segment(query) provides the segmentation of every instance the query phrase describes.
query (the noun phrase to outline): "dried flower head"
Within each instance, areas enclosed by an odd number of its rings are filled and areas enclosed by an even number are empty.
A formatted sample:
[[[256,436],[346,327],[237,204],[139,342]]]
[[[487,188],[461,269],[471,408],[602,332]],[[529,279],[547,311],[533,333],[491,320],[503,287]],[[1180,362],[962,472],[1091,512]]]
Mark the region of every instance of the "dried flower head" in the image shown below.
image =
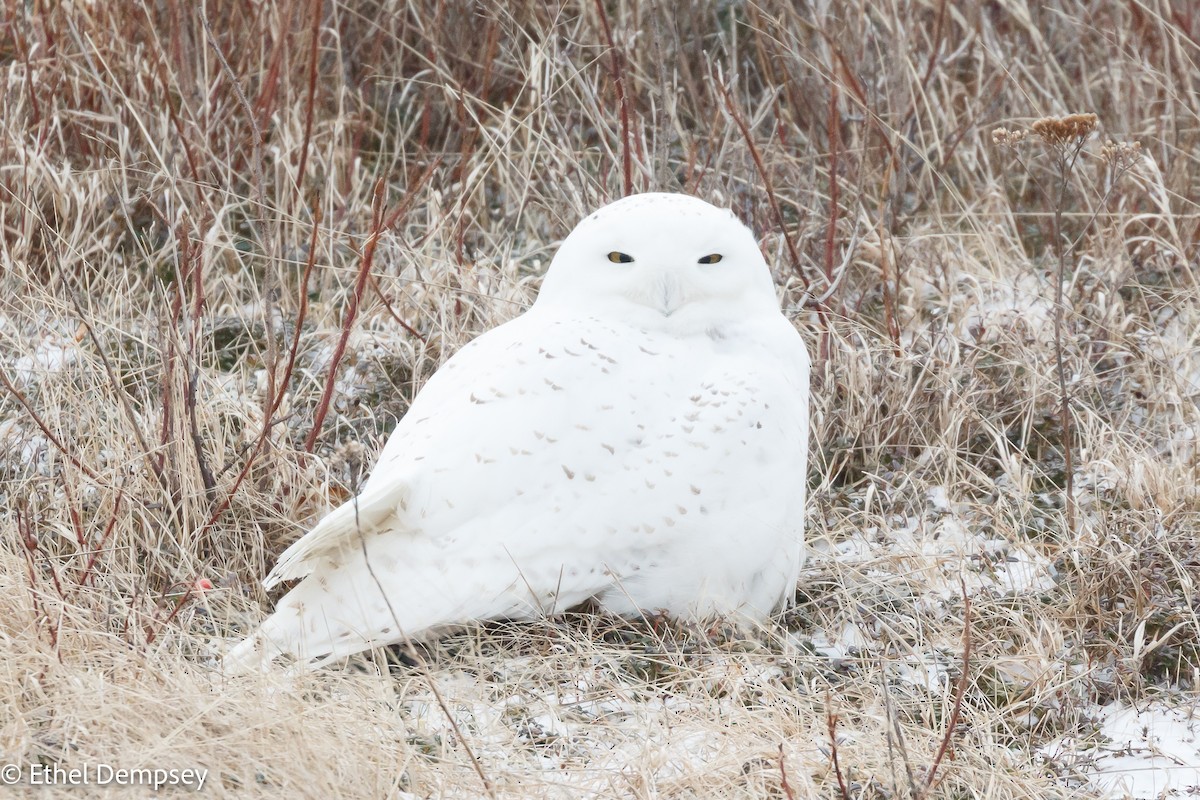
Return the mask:
[[[999,127],[992,131],[992,140],[995,145],[1003,147],[1016,147],[1025,141],[1028,132],[1024,130],[1015,130],[1011,131],[1003,127]]]
[[[1098,117],[1090,112],[1083,114],[1074,114],[1063,117],[1045,117],[1037,120],[1030,126],[1033,133],[1049,146],[1062,148],[1077,148],[1098,128]]]
[[[330,470],[336,474],[341,473],[351,486],[356,486],[362,476],[366,454],[366,450],[362,443],[356,440],[348,440],[338,444],[329,460]]]
[[[1101,148],[1100,152],[1101,158],[1115,170],[1121,172],[1133,167],[1143,157],[1141,142],[1115,142],[1109,139]]]

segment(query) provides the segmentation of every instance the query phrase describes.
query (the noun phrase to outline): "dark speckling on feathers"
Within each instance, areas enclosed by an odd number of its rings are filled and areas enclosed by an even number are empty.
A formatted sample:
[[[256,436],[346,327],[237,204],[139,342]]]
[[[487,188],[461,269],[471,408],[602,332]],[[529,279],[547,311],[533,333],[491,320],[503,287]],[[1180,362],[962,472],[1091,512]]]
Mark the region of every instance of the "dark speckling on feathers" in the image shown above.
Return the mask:
[[[299,580],[261,627],[225,658],[230,669],[260,666],[285,653],[309,665],[478,619],[534,617],[591,600],[618,614],[664,611],[690,619],[736,614],[759,620],[790,599],[804,558],[803,526],[806,476],[809,360],[799,334],[781,313],[768,267],[751,233],[730,212],[684,195],[644,194],[619,200],[586,218],[561,245],[531,310],[465,346],[429,380],[393,433],[359,496],[331,513],[283,554],[265,583]]]

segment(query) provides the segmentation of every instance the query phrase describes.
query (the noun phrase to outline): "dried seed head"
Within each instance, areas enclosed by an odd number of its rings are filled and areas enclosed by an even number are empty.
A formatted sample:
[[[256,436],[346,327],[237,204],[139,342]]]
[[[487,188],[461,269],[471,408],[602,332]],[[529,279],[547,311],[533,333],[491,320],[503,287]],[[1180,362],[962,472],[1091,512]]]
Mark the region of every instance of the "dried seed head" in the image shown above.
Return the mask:
[[[1045,117],[1035,121],[1031,126],[1032,132],[1045,143],[1053,147],[1073,148],[1082,144],[1098,127],[1098,118],[1094,113],[1074,114],[1063,117]]]
[[[360,476],[366,451],[361,442],[355,440],[341,441],[335,448],[329,459],[329,464],[331,471],[342,472],[354,483]]]
[[[1134,166],[1142,157],[1142,147],[1140,142],[1115,142],[1109,140],[1101,147],[1100,154],[1102,159],[1119,172],[1126,170]]]
[[[995,129],[992,133],[992,140],[995,145],[1003,147],[1016,147],[1024,142],[1028,134],[1026,130],[1015,130],[1011,131],[1003,127]]]

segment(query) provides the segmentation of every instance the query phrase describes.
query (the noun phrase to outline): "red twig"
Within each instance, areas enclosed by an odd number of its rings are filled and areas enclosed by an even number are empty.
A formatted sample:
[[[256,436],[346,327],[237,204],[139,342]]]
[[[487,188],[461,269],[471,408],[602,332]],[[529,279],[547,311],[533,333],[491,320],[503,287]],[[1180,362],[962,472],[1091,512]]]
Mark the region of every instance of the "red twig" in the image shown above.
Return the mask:
[[[795,796],[790,786],[787,775],[784,751],[783,745],[781,742],[778,747],[779,757],[779,766],[781,778],[781,789],[788,800],[795,800]]]
[[[271,400],[270,413],[264,421],[263,437],[268,434],[274,416],[281,404],[283,396],[294,372],[301,330],[307,314],[308,306],[308,289],[315,264],[319,227],[323,218],[317,198],[314,197],[311,204],[313,221],[308,248],[308,253],[299,294],[299,304],[294,332],[282,378],[277,384],[278,388],[276,396]]]
[[[146,635],[146,639],[145,643],[147,646],[153,643],[159,633],[175,619],[183,607],[191,598],[195,590],[195,585],[191,583],[181,596],[169,614],[156,628],[152,627],[147,627],[145,631]]]
[[[382,215],[385,191],[384,181],[381,177],[376,182],[373,192],[372,227],[363,249],[358,272],[349,304],[343,319],[341,331],[330,362],[327,378],[316,410],[312,427],[304,445],[305,453],[312,453],[331,403],[336,384],[336,376],[358,313],[380,236],[384,230]]]
[[[945,0],[940,0],[938,9],[930,52],[925,72],[920,83],[921,91],[928,84],[938,60],[939,51],[943,36],[943,30],[947,4]],[[916,102],[914,98],[914,108]]]
[[[169,444],[173,437],[173,414],[171,409],[174,393],[174,375],[176,360],[176,340],[174,333],[177,328],[182,308],[182,295],[177,291],[172,301],[169,324],[163,323],[160,329],[160,336],[164,342],[165,354],[163,360],[160,403],[161,407],[161,419],[159,446],[156,458],[157,467],[161,470],[164,466]],[[186,247],[186,240],[181,231],[176,231],[181,247]]]
[[[274,397],[270,399],[268,411],[251,452],[225,497],[201,529],[201,534],[214,524],[231,504],[233,498],[249,473],[270,434],[274,421],[274,416],[281,404],[294,371],[301,331],[307,314],[308,304],[308,288],[315,263],[318,236],[322,215],[319,206],[315,199],[311,204],[313,220],[308,249],[308,255],[299,294],[299,304],[293,337],[282,379],[276,382],[277,389]]]
[[[835,241],[840,210],[839,203],[840,190],[839,173],[840,129],[840,115],[838,109],[839,90],[837,84],[831,82],[827,126],[827,133],[829,144],[829,211],[824,250],[824,267],[826,286],[831,289],[834,285]],[[830,358],[830,347],[831,327],[828,303],[821,303],[818,312],[822,322],[822,329],[820,347],[820,355],[823,360]]]
[[[76,582],[80,586],[84,585],[90,579],[94,565],[108,540],[114,528],[123,498],[124,486],[123,482],[118,491],[109,520],[101,536],[93,547],[86,563],[80,572]]]
[[[971,638],[971,605],[964,581],[960,578],[964,602],[964,627],[962,636],[963,648],[961,671],[956,687],[951,714],[946,726],[939,748],[926,776],[920,796],[922,798],[927,797],[935,786],[934,778],[950,746],[951,741],[960,719],[963,700],[968,682],[972,639]]]
[[[310,33],[310,46],[308,72],[308,84],[305,109],[305,124],[297,173],[297,186],[302,189],[307,163],[314,117],[314,105],[318,82],[317,77],[320,25],[323,8],[323,0],[313,0],[312,25]]]
[[[407,213],[422,187],[440,163],[440,159],[434,161],[422,174],[415,185],[410,187],[403,201],[384,220],[382,213],[384,198],[384,183],[382,179],[377,180],[373,193],[372,228],[363,249],[359,270],[351,300],[342,324],[342,330],[331,361],[327,378],[315,415],[313,426],[304,444],[305,453],[311,453],[314,447],[330,405],[335,387],[337,370],[343,357],[348,339],[357,315],[379,240],[384,233],[394,227]],[[411,330],[406,324],[405,329]]]
[[[0,381],[4,387],[22,407],[48,440],[57,449],[76,467],[88,477],[96,481],[98,475],[85,464],[72,455],[65,445],[49,428],[45,422],[36,412],[21,392],[13,385],[4,369],[0,368]]]
[[[67,480],[61,474],[58,476],[66,497],[68,514],[77,544],[82,552],[86,547],[86,536],[84,531],[81,517],[75,500],[74,493],[71,487],[71,481]]]
[[[292,0],[280,17],[280,27],[275,36],[265,71],[259,82],[260,91],[254,105],[258,113],[258,124],[260,129],[267,129],[275,106],[279,88],[282,60],[288,38],[289,29],[298,1]]]
[[[827,685],[825,689],[826,701],[826,715],[827,727],[830,745],[831,763],[838,783],[841,799],[851,800],[840,765],[837,747],[837,737],[836,733],[837,715],[833,712],[830,692]]]
[[[762,181],[773,216],[783,238],[787,249],[793,270],[801,282],[802,289],[808,291],[809,282],[802,270],[800,257],[795,243],[786,225],[772,180],[757,146],[754,141],[747,123],[721,81],[714,74],[713,81],[722,97],[725,107],[741,133],[747,145],[759,176]]]
[[[826,232],[824,252],[824,267],[827,284],[833,285],[834,249],[837,224],[840,210],[839,205],[840,185],[838,177],[840,142],[840,116],[838,110],[839,91],[836,83],[831,83],[827,123],[827,134],[829,142],[829,219]]]
[[[621,132],[621,144],[623,183],[623,197],[632,194],[633,188],[630,119],[629,105],[625,90],[621,51],[616,48],[603,0],[595,0],[596,5],[604,36],[610,55],[610,67],[617,97]]]
[[[43,606],[38,597],[37,582],[37,573],[34,557],[38,551],[38,546],[36,538],[29,527],[21,506],[19,504],[15,509],[17,529],[23,545],[23,552],[26,558],[30,589],[31,599],[34,609],[35,616],[39,616],[46,621],[50,646],[57,650],[58,627],[47,609]],[[52,564],[47,563],[55,583],[61,598],[62,590]]]
[[[204,487],[206,496],[211,504],[215,499],[216,483],[205,453],[196,410],[200,360],[199,356],[201,316],[205,302],[205,293],[203,281],[203,261],[198,247],[191,257],[188,273],[192,279],[193,289],[193,298],[189,331],[189,355],[191,362],[188,372],[184,403],[188,417],[189,433],[195,459]],[[180,281],[176,284],[181,286],[184,281]]]
[[[28,521],[18,508],[17,520],[19,533],[27,550],[31,555],[40,551],[36,536],[30,528]],[[67,595],[47,551],[46,556],[46,566],[51,576],[54,587],[59,598],[65,600]]]

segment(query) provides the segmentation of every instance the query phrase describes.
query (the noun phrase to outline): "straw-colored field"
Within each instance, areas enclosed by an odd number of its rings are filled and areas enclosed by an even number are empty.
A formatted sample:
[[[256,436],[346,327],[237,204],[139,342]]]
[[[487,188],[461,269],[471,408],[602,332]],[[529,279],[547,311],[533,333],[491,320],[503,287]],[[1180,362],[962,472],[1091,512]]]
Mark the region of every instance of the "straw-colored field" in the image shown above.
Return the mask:
[[[1187,705],[1200,677],[1200,498],[1197,494],[1200,375],[1200,16],[1193,4],[1166,0],[960,3],[908,0],[825,3],[388,0],[235,0],[130,2],[4,2],[0,12],[0,777],[31,797],[66,795],[67,769],[90,770],[70,796],[142,797],[109,770],[202,770],[208,797],[1062,798],[1200,792],[1199,755]],[[388,650],[309,674],[222,678],[214,659],[264,617],[274,601],[258,584],[278,554],[328,509],[349,496],[421,383],[465,341],[527,309],[556,245],[586,211],[631,191],[685,191],[733,208],[759,235],[785,307],[814,354],[808,561],[791,611],[750,636],[588,616],[472,628],[432,644],[411,664]]]

